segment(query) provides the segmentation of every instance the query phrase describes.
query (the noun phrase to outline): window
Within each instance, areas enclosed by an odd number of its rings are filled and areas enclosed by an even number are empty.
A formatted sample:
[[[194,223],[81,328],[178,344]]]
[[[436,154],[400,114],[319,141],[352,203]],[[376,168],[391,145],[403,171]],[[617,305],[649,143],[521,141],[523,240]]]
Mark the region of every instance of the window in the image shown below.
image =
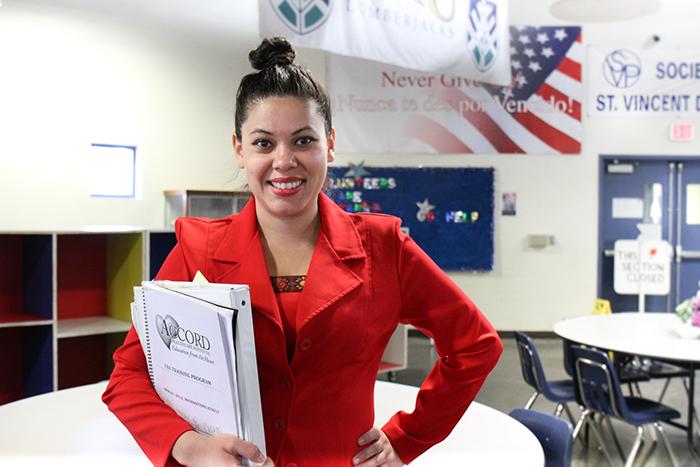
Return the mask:
[[[92,144],[89,159],[89,192],[91,197],[136,198],[136,146],[100,144]]]

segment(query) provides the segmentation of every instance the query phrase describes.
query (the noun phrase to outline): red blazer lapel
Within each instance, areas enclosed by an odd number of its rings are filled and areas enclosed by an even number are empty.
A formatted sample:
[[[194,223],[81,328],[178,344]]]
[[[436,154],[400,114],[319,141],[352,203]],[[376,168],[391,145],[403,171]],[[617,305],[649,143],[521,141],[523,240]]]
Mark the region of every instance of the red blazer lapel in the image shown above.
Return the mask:
[[[304,291],[300,299],[297,314],[297,330],[301,329],[305,324],[331,305],[357,287],[362,284],[363,280],[349,268],[345,262],[355,260],[366,260],[366,254],[363,248],[360,235],[350,216],[342,211],[335,203],[322,193],[319,197],[319,209],[321,217],[321,230],[315,246],[311,263],[308,272]]]
[[[250,199],[244,208],[234,219],[229,226],[223,241],[212,259],[212,270],[215,271],[211,280],[214,282],[240,284],[248,284],[250,287],[253,310],[261,314],[275,323],[282,330],[278,305],[271,285],[257,226],[254,197]]]

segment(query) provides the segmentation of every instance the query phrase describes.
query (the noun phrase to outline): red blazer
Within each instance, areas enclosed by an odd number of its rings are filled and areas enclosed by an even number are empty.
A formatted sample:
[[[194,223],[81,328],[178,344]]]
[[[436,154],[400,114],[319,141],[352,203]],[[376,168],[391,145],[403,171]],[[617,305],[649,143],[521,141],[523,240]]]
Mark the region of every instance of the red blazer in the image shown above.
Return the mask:
[[[373,426],[373,389],[384,348],[398,323],[410,323],[433,338],[440,358],[420,389],[414,413],[397,412],[383,428],[402,460],[407,463],[446,437],[465,411],[502,353],[502,345],[496,332],[473,303],[410,238],[399,232],[400,220],[386,215],[346,214],[322,193],[319,198],[321,226],[297,312],[297,346],[292,362],[288,362],[279,310],[267,271],[257,227],[254,200],[239,214],[218,220],[183,218],[176,223],[177,244],[158,273],[158,279],[191,280],[198,269],[212,282],[250,284],[267,453],[278,466],[351,466],[351,458],[358,452],[357,438]],[[149,380],[145,359],[133,327],[122,346],[114,353],[115,368],[102,399],[128,429],[154,465],[175,463],[169,456],[175,440],[191,427],[159,399]]]

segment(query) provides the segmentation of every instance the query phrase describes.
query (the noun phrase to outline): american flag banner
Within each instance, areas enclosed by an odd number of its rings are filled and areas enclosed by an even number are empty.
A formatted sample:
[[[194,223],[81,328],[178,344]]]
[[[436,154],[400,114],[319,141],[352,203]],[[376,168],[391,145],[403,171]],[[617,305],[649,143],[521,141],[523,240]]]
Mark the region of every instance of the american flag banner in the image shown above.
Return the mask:
[[[581,106],[583,91],[581,79],[584,51],[581,42],[581,28],[572,26],[541,27],[523,26],[510,28],[510,51],[512,78],[509,86],[496,86],[472,81],[460,76],[422,73],[373,62],[331,56],[327,62],[327,80],[332,99],[338,150],[350,153],[465,153],[580,154],[582,135]]]

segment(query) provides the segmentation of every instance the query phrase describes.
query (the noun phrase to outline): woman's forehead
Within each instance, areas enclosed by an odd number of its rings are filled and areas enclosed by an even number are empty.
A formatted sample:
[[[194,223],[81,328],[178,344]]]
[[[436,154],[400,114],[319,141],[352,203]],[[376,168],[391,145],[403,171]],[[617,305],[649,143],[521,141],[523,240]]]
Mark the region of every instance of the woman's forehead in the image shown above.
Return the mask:
[[[318,106],[315,101],[292,96],[271,96],[266,98],[253,102],[248,109],[248,115],[245,123],[251,120],[274,120],[278,122],[288,120],[322,120],[322,117],[318,111]]]

